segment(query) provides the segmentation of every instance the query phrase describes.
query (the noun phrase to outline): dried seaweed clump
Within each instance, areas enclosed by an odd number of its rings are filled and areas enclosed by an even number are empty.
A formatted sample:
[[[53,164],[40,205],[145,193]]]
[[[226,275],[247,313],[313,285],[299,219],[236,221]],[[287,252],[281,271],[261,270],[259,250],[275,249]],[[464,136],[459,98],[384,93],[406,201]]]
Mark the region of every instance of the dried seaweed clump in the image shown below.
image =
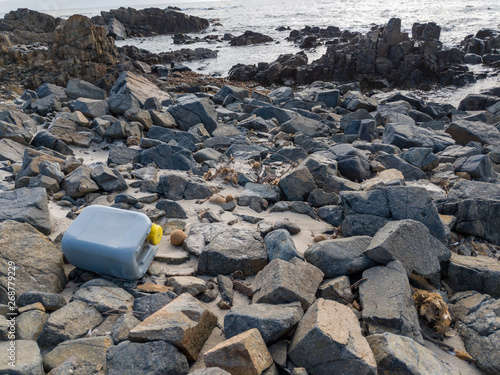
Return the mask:
[[[427,320],[434,328],[437,332],[443,334],[448,330],[452,320],[447,304],[443,300],[441,296],[437,293],[419,289],[415,289],[413,296],[419,315]]]

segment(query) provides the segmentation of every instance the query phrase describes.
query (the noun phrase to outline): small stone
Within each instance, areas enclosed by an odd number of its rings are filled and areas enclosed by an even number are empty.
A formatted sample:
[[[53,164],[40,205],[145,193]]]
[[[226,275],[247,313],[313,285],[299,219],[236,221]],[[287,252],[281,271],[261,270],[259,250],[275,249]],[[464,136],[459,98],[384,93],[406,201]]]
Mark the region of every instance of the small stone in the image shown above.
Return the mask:
[[[153,283],[147,282],[147,283],[137,286],[137,290],[144,292],[151,293],[159,293],[164,292],[171,291],[171,288],[168,287],[163,285],[158,285]]]
[[[41,303],[37,302],[38,303],[35,303],[18,308],[18,313],[20,314],[28,311],[35,310],[45,312],[45,308],[44,307]]]
[[[321,234],[317,235],[315,235],[313,239],[313,240],[316,244],[318,242],[325,241],[327,239],[325,235]]]
[[[177,246],[181,246],[186,238],[187,236],[185,232],[179,229],[177,229],[173,231],[170,236],[170,241],[172,245]]]
[[[235,200],[234,196],[230,194],[227,194],[225,198],[226,202],[231,202]]]
[[[210,202],[218,205],[222,205],[222,204],[226,203],[226,199],[220,195],[218,194],[214,194],[209,200]]]

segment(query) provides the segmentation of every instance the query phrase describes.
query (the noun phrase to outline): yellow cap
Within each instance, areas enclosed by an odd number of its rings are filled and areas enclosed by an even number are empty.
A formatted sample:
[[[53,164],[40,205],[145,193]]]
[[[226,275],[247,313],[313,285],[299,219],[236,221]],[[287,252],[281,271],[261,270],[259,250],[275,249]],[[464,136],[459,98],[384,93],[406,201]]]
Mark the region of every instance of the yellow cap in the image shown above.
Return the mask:
[[[149,234],[147,238],[147,240],[150,244],[154,245],[158,245],[162,239],[163,231],[161,226],[153,223]]]

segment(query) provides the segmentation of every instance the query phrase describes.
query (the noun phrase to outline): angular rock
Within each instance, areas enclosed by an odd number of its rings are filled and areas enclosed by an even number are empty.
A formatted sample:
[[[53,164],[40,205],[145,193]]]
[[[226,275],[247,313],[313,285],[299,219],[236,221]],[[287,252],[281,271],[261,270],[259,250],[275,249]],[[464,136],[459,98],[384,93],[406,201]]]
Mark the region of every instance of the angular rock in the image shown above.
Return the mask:
[[[63,296],[59,294],[42,292],[34,291],[29,291],[20,295],[17,299],[16,303],[18,307],[23,307],[32,304],[37,303],[41,303],[47,311],[55,311],[63,307],[67,304]]]
[[[407,337],[402,336],[389,333],[374,334],[367,337],[367,340],[374,354],[377,363],[378,373],[382,375],[387,375],[399,372],[411,375],[424,374],[431,374],[450,375],[454,373],[451,367],[442,361],[439,357],[430,350]]]
[[[328,136],[330,132],[328,126],[317,120],[309,118],[302,116],[297,116],[285,122],[281,126],[281,131],[292,134],[299,132],[311,137],[321,137]]]
[[[454,184],[450,191],[447,198],[437,203],[439,207],[439,213],[447,215],[454,215],[457,219],[454,228],[456,232],[480,237],[496,244],[500,244],[500,231],[497,230],[500,226],[500,185],[491,183],[461,180]]]
[[[144,107],[146,100],[153,97],[157,98],[161,102],[170,99],[169,94],[161,90],[153,83],[146,78],[127,71],[123,71],[118,78],[110,91],[110,100],[120,95],[130,95],[138,101],[141,107]]]
[[[226,275],[237,271],[241,271],[246,275],[254,275],[266,266],[268,256],[262,240],[257,232],[245,230],[229,229],[221,233],[211,241],[207,241],[205,236],[205,241],[209,242],[200,254],[197,272],[202,275],[207,275],[216,276],[220,274]]]
[[[253,183],[249,182],[249,183],[245,184],[245,189],[242,194],[245,194],[245,190],[246,191],[253,193],[264,199],[270,203],[275,203],[281,200],[281,192],[280,188],[275,185],[270,185]]]
[[[299,301],[305,311],[315,300],[315,294],[324,276],[323,272],[314,266],[303,261],[297,258],[294,258],[288,262],[280,259],[274,260],[270,263],[260,272],[257,275],[254,282],[255,290],[252,300],[253,303],[265,303],[278,304]]]
[[[30,224],[44,234],[50,234],[52,229],[48,207],[48,198],[46,190],[40,187],[36,187],[31,189],[25,188],[17,189],[14,191],[0,191],[0,222],[8,220],[12,220],[20,222],[25,222]]]
[[[135,299],[133,307],[133,310],[140,321],[144,320],[165,306],[176,298],[178,296],[174,293],[169,291],[168,292],[156,293]]]
[[[375,358],[366,340],[362,335],[357,318],[349,308],[336,302],[322,299],[318,299],[308,310],[299,324],[290,343],[288,355],[294,364],[305,368],[308,374],[315,375],[331,374],[336,375],[373,374],[377,373]]]
[[[92,170],[90,174],[91,178],[98,183],[101,188],[106,191],[123,190],[127,189],[128,186],[121,174],[117,171],[110,168],[102,164],[97,164]]]
[[[408,276],[413,272],[423,276],[428,276],[440,272],[441,268],[440,263],[446,261],[450,258],[451,254],[448,248],[437,239],[431,235],[426,226],[419,222],[410,219],[389,222],[377,232],[363,254],[377,262],[383,264],[387,264],[395,260],[400,261],[406,269]]]
[[[204,358],[205,364],[209,367],[218,367],[228,371],[234,375],[260,375],[265,370],[272,365],[273,360],[258,330],[252,329],[247,331],[222,342],[205,353]]]
[[[128,94],[116,94],[111,97],[107,99],[107,104],[108,103],[111,114],[115,115],[123,115],[127,110],[134,109],[139,109],[141,105],[134,95]]]
[[[50,371],[58,366],[70,357],[74,357],[79,365],[79,370],[82,373],[93,373],[98,366],[106,372],[106,352],[113,344],[112,340],[108,337],[91,337],[65,341],[60,344],[47,354],[44,356],[43,361],[44,367],[46,371]]]
[[[322,241],[313,245],[306,250],[304,254],[307,261],[320,269],[324,274],[326,278],[332,278],[340,276],[358,274],[375,265],[376,263],[363,254],[371,241],[371,237],[365,236],[355,236],[353,237]]]
[[[335,301],[344,304],[344,305],[351,304],[355,299],[354,295],[352,294],[350,282],[348,276],[342,276],[332,279],[326,280],[319,286],[317,294],[321,298]]]
[[[165,212],[167,218],[175,218],[186,219],[187,215],[185,211],[181,205],[174,201],[166,200],[161,200],[157,202],[155,206],[156,208]]]
[[[404,176],[405,180],[414,180],[427,179],[427,175],[420,168],[413,165],[398,156],[384,153],[382,153],[377,156],[375,160],[379,162],[388,169],[395,169],[401,172]]]
[[[197,167],[197,164],[189,151],[183,148],[175,146],[170,146],[162,143],[161,145],[151,148],[140,153],[140,161],[143,165],[147,165],[153,162],[157,164],[159,169],[187,170],[190,170]]]
[[[455,292],[473,290],[484,294],[488,294],[495,298],[500,298],[500,263],[496,260],[492,258],[484,256],[479,256],[475,257],[459,255],[452,253],[447,270],[447,279],[450,286]]]
[[[134,302],[134,297],[123,289],[118,287],[104,286],[87,286],[84,284],[77,290],[73,296],[73,300],[77,300],[82,301],[96,308],[100,313],[105,314],[120,312],[131,310]]]
[[[500,131],[494,126],[485,124],[479,121],[472,121],[461,120],[450,123],[445,131],[459,144],[465,146],[470,142],[479,142],[482,144],[500,144]]]
[[[112,375],[134,375],[139,374],[162,375],[184,375],[188,373],[189,367],[186,357],[177,350],[172,344],[162,341],[156,341],[144,343],[136,343],[125,341],[116,346],[110,347],[106,353],[107,374]]]
[[[93,329],[103,322],[103,316],[94,308],[81,301],[74,301],[51,314],[38,337],[38,344],[42,347],[54,346],[64,341],[84,337],[87,335],[88,331]]]
[[[421,333],[417,312],[412,297],[412,293],[404,266],[399,262],[395,261],[390,263],[385,267],[373,267],[363,272],[363,278],[368,279],[361,284],[359,289],[363,320],[367,324],[368,332],[371,334],[388,332],[409,337],[422,345],[424,342]]]
[[[311,191],[317,188],[317,186],[312,175],[307,167],[300,167],[295,170],[289,173],[280,179],[278,185],[281,189],[286,200],[293,201],[303,201],[307,199],[307,197]]]
[[[454,163],[457,172],[464,172],[468,174],[473,178],[481,179],[482,178],[496,178],[497,174],[494,169],[493,164],[490,159],[487,155],[475,155],[467,158],[460,158]]]
[[[0,161],[8,161],[12,163],[20,163],[23,159],[23,155],[27,146],[17,142],[10,139],[0,139]]]
[[[189,294],[185,293],[178,297],[167,305],[146,319],[129,332],[129,338],[134,341],[141,342],[146,342],[160,340],[174,344],[189,360],[196,360],[200,351],[217,323],[217,317],[210,312],[204,305]]]
[[[207,288],[205,281],[199,278],[192,276],[173,276],[175,277],[170,277],[166,280],[165,285],[172,287],[174,292],[179,295],[183,293],[189,293],[194,296],[205,291]]]
[[[130,330],[136,326],[141,322],[134,315],[133,313],[125,313],[118,318],[111,328],[110,333],[114,343],[118,344],[124,341],[127,341]]]
[[[42,358],[40,350],[35,342],[30,340],[16,340],[10,341],[6,341],[0,342],[0,350],[5,354],[0,357],[0,372],[7,375],[8,374],[19,375],[23,374],[36,375],[43,375],[44,373]],[[10,350],[14,351],[13,359],[9,358]],[[15,362],[14,368],[8,363]]]
[[[85,166],[80,166],[72,172],[66,176],[62,183],[61,187],[65,190],[66,194],[67,195],[73,198],[77,198],[82,197],[88,193],[94,192],[100,189],[99,187],[94,181],[91,177],[91,169]]]
[[[264,240],[269,261],[273,261],[275,259],[281,259],[287,261],[292,259],[295,257],[303,259],[303,256],[297,251],[293,240],[290,234],[287,230],[283,229],[277,229],[267,234]]]
[[[168,109],[169,113],[173,116],[179,129],[186,131],[197,124],[202,123],[207,131],[211,135],[217,127],[217,115],[213,106],[208,99],[200,99],[193,95],[186,95],[178,98],[177,103]]]
[[[224,317],[224,330],[226,334],[226,338],[230,338],[253,328],[258,329],[264,341],[268,345],[273,343],[284,337],[293,330],[293,329],[299,322],[304,314],[300,303],[296,302],[295,303],[275,305],[259,303],[246,306],[235,307]]]
[[[106,92],[98,87],[90,83],[80,79],[72,79],[68,81],[68,83],[65,92],[66,96],[70,99],[86,98],[91,99],[98,100],[102,100],[106,99]]]
[[[500,372],[500,354],[498,350],[498,345],[500,325],[498,317],[498,310],[500,307],[500,300],[492,298],[488,295],[481,294],[472,291],[456,293],[450,300],[451,307],[453,314],[457,321],[457,325],[458,331],[465,345],[465,348],[472,357],[477,360],[477,366],[488,373],[494,374]]]
[[[400,148],[425,147],[432,148],[433,152],[437,152],[442,151],[448,147],[455,144],[455,140],[447,134],[440,132],[436,132],[429,129],[418,127],[414,125],[390,123],[385,127],[382,142],[386,144],[391,144]]]
[[[0,271],[0,285],[7,290],[8,286],[9,267],[8,261],[14,262],[15,266],[16,279],[15,286],[16,294],[19,296],[28,291],[38,291],[50,293],[59,293],[64,289],[66,282],[63,264],[63,253],[53,245],[48,238],[43,235],[30,225],[10,220],[0,223],[0,256],[2,267]]]
[[[31,310],[21,313],[16,319],[16,323],[17,327],[16,334],[17,338],[21,340],[31,340],[36,341],[46,322],[49,316],[49,314],[39,310]]]
[[[81,98],[76,100],[73,110],[82,112],[84,115],[92,119],[102,117],[108,114],[109,110],[109,106],[105,100],[97,100],[91,99]]]

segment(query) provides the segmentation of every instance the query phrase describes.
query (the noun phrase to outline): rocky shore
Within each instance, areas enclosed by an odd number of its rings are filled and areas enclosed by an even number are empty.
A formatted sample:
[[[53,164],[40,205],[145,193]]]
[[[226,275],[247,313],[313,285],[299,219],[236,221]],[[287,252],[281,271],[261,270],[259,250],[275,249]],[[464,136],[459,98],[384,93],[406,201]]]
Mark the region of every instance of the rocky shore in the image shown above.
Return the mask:
[[[121,8],[92,19],[77,15],[64,20],[26,10],[11,11],[0,24],[0,73],[5,88],[0,105],[0,349],[5,353],[15,346],[14,361],[0,356],[0,373],[45,375],[136,374],[256,375],[395,374],[498,374],[500,370],[500,86],[464,97],[458,106],[428,102],[415,93],[394,92],[382,96],[362,91],[367,79],[419,83],[441,80],[466,82],[473,78],[462,66],[466,58],[494,62],[499,40],[496,32],[482,32],[467,38],[462,50],[442,51],[436,24],[415,25],[410,40],[396,19],[366,35],[348,35],[337,28],[292,30],[289,36],[305,47],[337,38],[323,58],[309,65],[303,53],[266,65],[234,68],[247,75],[242,83],[194,74],[181,64],[185,59],[209,56],[210,50],[155,54],[133,47],[116,48],[113,38],[198,31],[209,24],[171,9],[139,11]],[[77,216],[89,205],[102,205],[144,213],[165,231],[153,262],[142,280],[127,281],[76,268],[66,261],[60,245],[64,234]],[[11,296],[9,267],[15,268],[15,308]],[[308,83],[300,86],[257,86],[272,83]],[[32,44],[24,50],[17,44],[23,38]],[[245,32],[248,41],[267,40]],[[249,43],[235,38],[242,48]]]

